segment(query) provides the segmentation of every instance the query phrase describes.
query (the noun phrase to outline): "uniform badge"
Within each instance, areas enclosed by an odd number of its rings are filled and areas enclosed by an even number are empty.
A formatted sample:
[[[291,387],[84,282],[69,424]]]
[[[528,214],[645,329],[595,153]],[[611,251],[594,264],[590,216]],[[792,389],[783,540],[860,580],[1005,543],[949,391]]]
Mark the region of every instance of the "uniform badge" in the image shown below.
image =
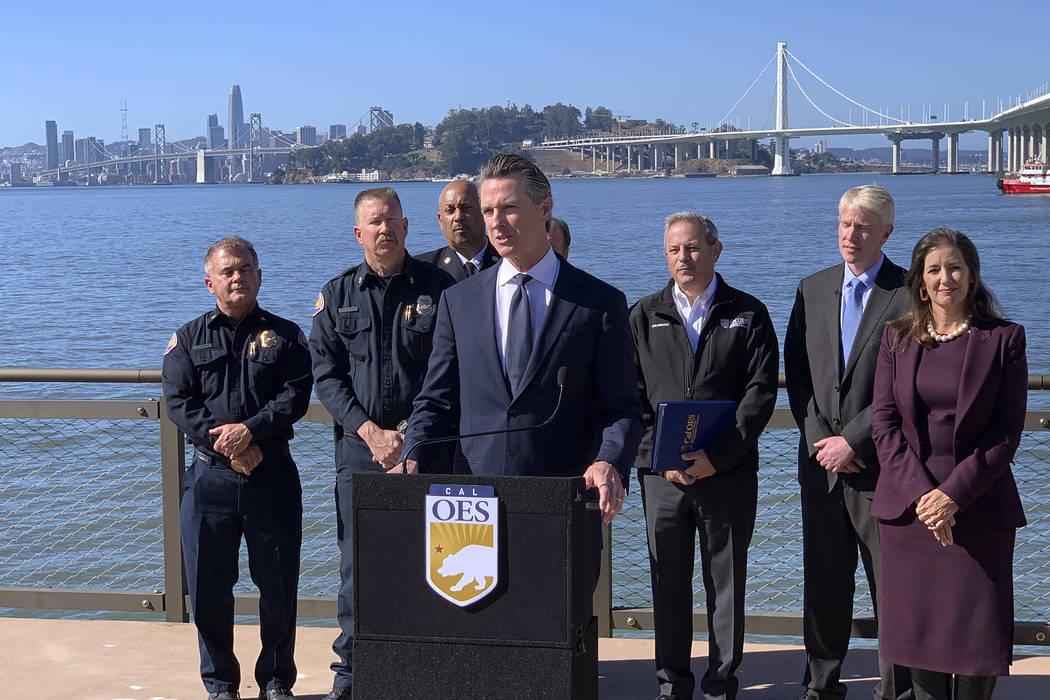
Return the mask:
[[[316,301],[312,315],[315,316],[322,311],[325,307],[325,303],[323,293],[319,293]]]
[[[300,328],[298,335],[298,340],[303,347],[309,348],[307,337],[306,337],[304,332]]]
[[[274,331],[268,329],[261,332],[258,337],[259,345],[263,348],[272,348],[277,346],[277,337]]]
[[[450,256],[446,256],[443,260],[443,263],[447,265],[448,264],[451,262],[451,258]]]
[[[173,333],[168,343],[164,352],[165,356],[171,352],[178,344],[178,340],[177,333]]]
[[[429,316],[434,313],[433,300],[429,295],[420,295],[417,300],[415,307],[416,307],[416,312],[421,316]]]
[[[497,586],[499,569],[498,500],[491,486],[432,484],[426,499],[426,539],[427,551],[425,567],[427,583],[439,596],[460,607],[470,605],[491,593]]]

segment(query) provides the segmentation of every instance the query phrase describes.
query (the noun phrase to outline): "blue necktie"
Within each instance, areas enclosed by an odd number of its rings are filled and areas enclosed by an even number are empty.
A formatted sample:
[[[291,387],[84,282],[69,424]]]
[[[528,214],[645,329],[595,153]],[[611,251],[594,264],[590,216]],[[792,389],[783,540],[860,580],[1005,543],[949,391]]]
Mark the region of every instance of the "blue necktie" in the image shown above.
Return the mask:
[[[849,282],[845,296],[841,328],[842,361],[840,371],[844,371],[852,349],[863,312],[863,296],[866,289],[865,283],[858,277]]]
[[[507,376],[512,393],[517,393],[532,352],[533,336],[531,312],[526,284],[532,279],[529,274],[519,273],[513,278],[518,287],[512,299],[509,312],[506,351]]]

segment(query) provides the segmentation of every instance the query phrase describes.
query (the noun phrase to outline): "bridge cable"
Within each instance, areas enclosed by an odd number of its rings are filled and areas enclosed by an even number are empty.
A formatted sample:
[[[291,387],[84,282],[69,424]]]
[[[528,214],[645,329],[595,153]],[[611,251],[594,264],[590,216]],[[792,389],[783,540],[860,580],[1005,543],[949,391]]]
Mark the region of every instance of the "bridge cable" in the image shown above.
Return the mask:
[[[718,122],[720,126],[725,123],[726,119],[747,96],[768,69],[769,67],[778,56],[775,52],[769,61],[756,78],[742,96]]]
[[[905,124],[905,121],[870,108],[854,100],[841,92],[829,84],[805,65],[805,64],[785,48],[786,53],[803,68],[826,87],[844,99],[864,110],[901,124]],[[789,69],[790,71],[790,64],[788,64]]]
[[[855,125],[840,120],[831,116],[818,107],[802,87],[794,73],[789,62],[787,65],[788,72],[795,84],[811,106],[815,109],[822,115],[833,122],[837,122],[839,125],[850,127]]]

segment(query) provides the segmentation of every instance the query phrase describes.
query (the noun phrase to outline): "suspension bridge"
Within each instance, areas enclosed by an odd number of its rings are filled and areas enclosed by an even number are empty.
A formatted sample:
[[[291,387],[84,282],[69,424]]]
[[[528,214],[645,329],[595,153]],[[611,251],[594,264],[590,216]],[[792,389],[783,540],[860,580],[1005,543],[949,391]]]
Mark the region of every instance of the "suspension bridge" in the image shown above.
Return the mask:
[[[263,176],[264,157],[286,155],[303,146],[279,131],[271,130],[263,125],[261,114],[252,112],[249,122],[244,124],[242,130],[228,140],[229,144],[247,144],[243,147],[211,149],[199,145],[195,148],[179,142],[167,144],[165,124],[154,125],[152,152],[127,154],[129,141],[112,143],[109,149],[93,138],[87,140],[89,150],[82,161],[42,171],[39,176],[58,182],[67,179],[70,175],[86,173],[90,184],[90,172],[104,169],[119,172],[136,164],[148,166],[154,184],[169,183],[170,165],[173,161],[192,160],[196,162],[196,183],[216,182],[217,163],[230,163],[230,178],[236,173],[245,172],[248,182],[258,182]],[[125,153],[113,153],[111,147],[117,147]]]
[[[833,87],[788,51],[786,42],[781,42],[773,56],[741,97],[711,129],[678,130],[610,133],[591,133],[577,138],[550,140],[531,146],[531,150],[579,150],[583,158],[590,153],[593,169],[601,152],[606,165],[618,160],[626,165],[626,171],[659,170],[672,162],[677,169],[683,154],[714,158],[719,154],[719,144],[734,141],[751,141],[752,159],[755,154],[755,140],[771,138],[774,144],[772,175],[792,175],[789,140],[804,137],[823,138],[846,135],[884,134],[892,144],[892,172],[901,173],[901,145],[904,140],[930,140],[933,171],[939,171],[941,140],[947,138],[947,172],[959,170],[959,134],[981,130],[988,134],[987,170],[992,173],[1001,172],[1005,164],[1006,170],[1017,171],[1029,158],[1045,159],[1050,151],[1050,92],[1045,85],[1023,101],[1019,95],[1016,102],[990,116],[970,119],[967,108],[961,121],[940,120],[924,107],[919,121],[912,121],[910,113],[893,116],[888,110],[871,108]],[[742,128],[742,105],[752,94],[775,62],[776,77],[767,117],[760,128],[751,128],[751,116],[746,116],[746,127]],[[846,115],[837,117],[817,104],[799,79],[796,66],[802,74],[815,80],[816,86],[835,99]],[[798,93],[807,112],[789,111],[789,91]],[[1005,153],[1002,146],[1004,134],[1008,137]]]

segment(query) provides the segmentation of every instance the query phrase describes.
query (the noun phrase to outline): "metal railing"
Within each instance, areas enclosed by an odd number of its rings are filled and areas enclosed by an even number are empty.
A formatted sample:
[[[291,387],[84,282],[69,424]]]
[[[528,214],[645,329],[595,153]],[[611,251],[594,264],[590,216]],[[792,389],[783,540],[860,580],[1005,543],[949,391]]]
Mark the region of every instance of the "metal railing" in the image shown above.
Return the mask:
[[[165,417],[163,402],[149,398],[141,400],[0,400],[0,523],[0,608],[162,613],[168,621],[187,621],[189,613],[179,539],[180,482],[188,451],[181,432]],[[761,440],[758,518],[749,556],[746,633],[801,636],[801,521],[796,473],[798,431],[787,409],[777,409]],[[1030,524],[1018,532],[1015,554],[1015,644],[1050,645],[1050,447],[1050,411],[1029,411],[1014,470]],[[312,404],[306,417],[297,426],[292,449],[302,480],[304,513],[299,616],[334,619],[339,566],[332,489],[334,481],[331,417],[319,404]],[[637,487],[632,487],[624,508],[607,533],[606,562],[594,603],[603,635],[616,630],[649,631],[653,626],[644,516]],[[58,370],[0,368],[0,382],[160,383],[160,370]],[[874,637],[875,629],[863,575],[859,575],[854,637]],[[238,614],[258,613],[249,576],[243,575],[236,588]],[[696,565],[694,628],[698,634],[706,630],[700,562]],[[1050,375],[1030,375],[1029,385],[1032,390],[1050,389]],[[246,553],[242,547],[241,572],[247,572]]]

